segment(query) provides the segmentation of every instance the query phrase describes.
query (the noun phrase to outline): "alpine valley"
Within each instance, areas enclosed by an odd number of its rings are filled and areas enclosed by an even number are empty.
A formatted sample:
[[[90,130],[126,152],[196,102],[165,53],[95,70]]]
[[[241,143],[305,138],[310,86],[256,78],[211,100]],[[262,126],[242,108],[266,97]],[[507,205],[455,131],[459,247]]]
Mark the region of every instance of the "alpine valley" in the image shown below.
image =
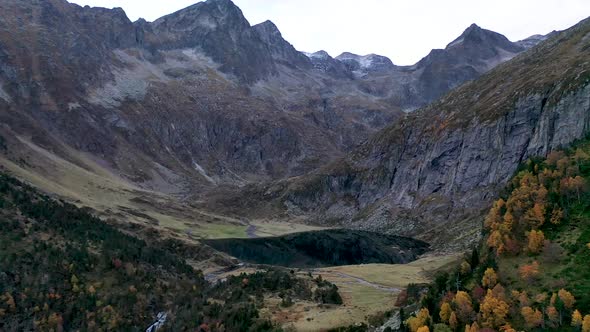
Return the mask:
[[[473,24],[443,49],[435,49],[413,66],[401,66],[385,56],[344,53],[334,58],[324,51],[298,52],[270,20],[253,26],[231,0],[206,0],[151,22],[130,21],[122,9],[82,7],[63,0],[0,0],[0,331],[173,331],[497,331],[536,330],[590,331],[590,236],[588,232],[590,188],[590,18],[566,30],[515,41]]]

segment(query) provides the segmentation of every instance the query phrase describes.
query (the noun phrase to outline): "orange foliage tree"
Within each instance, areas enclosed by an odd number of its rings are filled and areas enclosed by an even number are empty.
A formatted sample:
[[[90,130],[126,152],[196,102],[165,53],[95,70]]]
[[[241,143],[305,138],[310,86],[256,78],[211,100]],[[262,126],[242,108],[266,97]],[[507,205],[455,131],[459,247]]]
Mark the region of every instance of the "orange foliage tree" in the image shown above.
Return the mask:
[[[534,309],[530,307],[524,307],[521,309],[521,313],[525,321],[526,326],[529,328],[535,328],[541,326],[543,322],[543,316],[542,312],[536,309]]]
[[[473,319],[474,313],[472,301],[468,293],[462,291],[458,291],[453,301],[455,305],[456,310],[455,312],[457,317],[460,321],[464,323],[471,322]]]
[[[504,301],[498,298],[493,294],[492,290],[488,290],[487,294],[480,305],[480,312],[483,326],[486,327],[495,329],[506,324],[506,318],[509,312],[509,305]]]
[[[519,273],[520,277],[530,283],[534,281],[538,277],[540,273],[539,268],[539,263],[536,261],[532,262],[534,263],[522,265],[519,269]]]

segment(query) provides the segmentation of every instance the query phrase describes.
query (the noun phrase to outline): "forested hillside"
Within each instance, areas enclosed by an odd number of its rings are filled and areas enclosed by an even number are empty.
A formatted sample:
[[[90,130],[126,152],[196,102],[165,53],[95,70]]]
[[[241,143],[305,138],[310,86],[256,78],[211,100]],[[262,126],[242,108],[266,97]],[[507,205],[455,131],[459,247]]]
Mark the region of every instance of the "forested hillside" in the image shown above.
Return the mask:
[[[527,330],[590,331],[590,192],[588,186],[590,178],[590,139],[576,143],[571,149],[551,152],[546,159],[532,159],[522,166],[499,199],[494,204],[485,220],[484,241],[480,250],[463,262],[458,270],[452,275],[440,275],[426,293],[415,298],[421,301],[422,310],[405,322],[410,331],[506,331]]]
[[[323,280],[297,276],[291,272],[275,269],[248,275],[235,276],[215,285],[208,285],[200,271],[196,271],[181,258],[167,249],[126,234],[90,214],[85,210],[64,202],[59,202],[38,193],[32,188],[8,176],[0,174],[0,282],[0,331],[66,331],[73,330],[96,331],[143,331],[153,322],[159,312],[167,312],[168,318],[161,331],[274,331],[279,329],[270,322],[259,318],[259,309],[263,307],[265,296],[281,296],[286,307],[298,300],[315,300],[318,304],[342,302],[335,286]]]

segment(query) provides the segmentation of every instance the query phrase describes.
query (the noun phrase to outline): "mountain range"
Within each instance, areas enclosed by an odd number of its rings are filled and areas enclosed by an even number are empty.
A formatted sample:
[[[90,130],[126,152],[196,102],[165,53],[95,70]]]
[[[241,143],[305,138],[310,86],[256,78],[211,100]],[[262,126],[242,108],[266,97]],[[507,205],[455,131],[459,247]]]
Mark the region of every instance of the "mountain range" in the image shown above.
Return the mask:
[[[500,35],[473,25],[444,50],[435,50],[416,65],[409,67],[396,66],[387,58],[374,55],[362,57],[344,53],[335,60],[322,51],[306,56],[283,39],[277,27],[269,21],[251,27],[238,7],[228,0],[211,0],[199,3],[151,22],[140,20],[132,23],[122,10],[82,7],[61,0],[39,1],[10,1],[1,3],[2,15],[0,88],[3,103],[0,115],[6,129],[20,135],[29,135],[34,142],[66,158],[62,145],[96,156],[117,173],[143,187],[167,191],[190,188],[220,184],[241,184],[262,179],[276,179],[303,174],[339,157],[380,129],[404,116],[403,111],[423,106],[460,84],[474,78],[525,49],[524,44],[513,43]],[[540,38],[525,44],[530,47]]]
[[[97,176],[144,191],[175,197],[224,214],[283,219],[401,233],[437,242],[448,237],[435,237],[440,232],[474,241],[474,228],[462,228],[481,213],[493,195],[526,157],[543,154],[584,135],[587,97],[584,82],[586,21],[567,31],[510,42],[506,37],[473,24],[443,49],[434,50],[413,66],[398,66],[385,56],[344,53],[334,58],[324,51],[304,54],[284,39],[276,25],[269,21],[252,26],[231,0],[207,0],[151,22],[140,20],[132,23],[121,9],[81,7],[63,0],[8,0],[0,2],[0,113],[3,167],[44,183],[55,174],[72,175],[60,166],[65,163],[82,177]],[[80,194],[63,181],[57,184],[59,195],[80,200]],[[102,204],[103,209],[112,211],[113,203]]]

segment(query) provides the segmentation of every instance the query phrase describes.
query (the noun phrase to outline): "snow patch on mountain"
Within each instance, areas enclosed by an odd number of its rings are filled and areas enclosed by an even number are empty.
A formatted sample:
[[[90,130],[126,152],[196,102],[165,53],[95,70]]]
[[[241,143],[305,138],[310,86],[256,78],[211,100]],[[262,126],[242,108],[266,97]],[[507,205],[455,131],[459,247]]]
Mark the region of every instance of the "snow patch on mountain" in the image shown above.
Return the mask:
[[[193,165],[195,169],[198,172],[208,181],[213,184],[216,184],[216,181],[211,177],[207,174],[203,167],[193,160]]]
[[[303,52],[308,58],[313,59],[319,59],[324,60],[330,58],[330,56],[327,52],[322,50],[322,51],[315,52],[313,53]]]
[[[8,103],[10,103],[12,100],[10,96],[8,94],[4,89],[1,82],[0,83],[0,99],[2,99]]]
[[[448,48],[458,45],[462,44],[464,42],[464,38],[460,38],[456,40],[447,45],[447,49]]]

